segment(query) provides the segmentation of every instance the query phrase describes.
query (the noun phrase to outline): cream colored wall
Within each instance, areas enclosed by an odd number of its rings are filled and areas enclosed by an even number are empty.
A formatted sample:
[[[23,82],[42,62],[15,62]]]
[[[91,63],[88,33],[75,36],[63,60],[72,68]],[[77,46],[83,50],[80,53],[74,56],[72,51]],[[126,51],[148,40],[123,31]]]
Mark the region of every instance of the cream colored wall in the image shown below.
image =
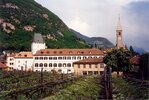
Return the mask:
[[[80,64],[80,67],[79,69],[78,66],[79,64],[74,64],[74,74],[77,75],[83,75],[83,71],[87,71],[87,75],[88,73],[88,71],[98,71],[98,75],[100,72],[100,71],[104,71],[104,68],[100,68],[100,64],[97,64],[97,68],[95,68],[95,64],[91,64],[91,68],[89,68],[89,64],[85,64],[86,68],[85,69],[83,64]]]

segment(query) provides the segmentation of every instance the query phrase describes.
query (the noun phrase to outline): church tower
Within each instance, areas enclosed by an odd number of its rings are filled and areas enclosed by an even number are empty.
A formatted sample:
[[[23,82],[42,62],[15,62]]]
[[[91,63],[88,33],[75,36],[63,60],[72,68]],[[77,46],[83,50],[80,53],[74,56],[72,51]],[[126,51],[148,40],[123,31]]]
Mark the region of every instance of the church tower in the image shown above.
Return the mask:
[[[34,36],[33,41],[31,45],[31,50],[34,55],[38,50],[43,49],[47,48],[46,47],[46,45],[41,34],[37,33],[35,33]]]
[[[119,49],[125,47],[123,46],[122,35],[122,30],[123,32],[120,20],[120,17],[119,17],[116,31],[116,38],[117,36],[116,44],[116,48]]]

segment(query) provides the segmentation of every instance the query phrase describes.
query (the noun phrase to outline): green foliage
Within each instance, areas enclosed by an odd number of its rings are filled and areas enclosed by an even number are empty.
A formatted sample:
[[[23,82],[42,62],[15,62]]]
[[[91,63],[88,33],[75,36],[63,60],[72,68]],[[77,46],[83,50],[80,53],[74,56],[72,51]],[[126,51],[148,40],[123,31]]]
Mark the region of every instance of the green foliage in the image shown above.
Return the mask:
[[[1,24],[0,27],[0,49],[3,50],[7,50],[5,49],[20,51],[25,50],[30,50],[30,44],[32,40],[33,33],[40,33],[45,36],[50,34],[52,37],[53,35],[56,40],[54,40],[45,38],[47,46],[51,48],[87,48],[89,47],[85,44],[80,43],[80,40],[77,39],[69,29],[58,16],[57,16],[48,10],[37,3],[33,0],[0,0],[0,5],[4,5],[7,3],[12,3],[12,4],[17,6],[19,9],[7,8],[0,7],[0,15],[4,20],[4,22],[6,22],[10,23],[15,26],[15,30],[10,33],[6,33],[3,29]],[[28,25],[33,26],[35,26],[33,32],[25,31],[23,28]],[[61,32],[64,36],[60,36],[57,32]],[[20,21],[20,23],[15,22],[14,18]],[[48,15],[48,19],[43,16],[44,14]]]
[[[130,52],[125,50],[121,48],[122,49],[115,49],[110,52],[108,52],[104,58],[104,62],[108,65],[106,66],[111,66],[112,67],[112,71],[129,71],[129,68],[131,64],[130,61],[130,56],[131,58]]]
[[[118,100],[142,100],[149,99],[148,96],[148,88],[139,87],[142,85],[140,84],[136,85],[135,83],[135,85],[131,83],[130,83],[125,80],[121,78],[115,78],[117,77],[113,78],[113,99]]]
[[[89,77],[90,78],[86,78],[83,80],[76,82],[73,84],[69,86],[65,89],[56,94],[55,95],[45,99],[46,100],[77,100],[82,98],[83,99],[88,99],[86,100],[91,99],[93,99],[94,100],[98,98],[101,91],[101,88],[99,84],[97,84],[97,79]],[[98,80],[99,82],[99,79]]]
[[[140,66],[139,71],[144,75],[141,75],[145,77],[143,78],[149,79],[149,53],[146,53],[140,56]]]

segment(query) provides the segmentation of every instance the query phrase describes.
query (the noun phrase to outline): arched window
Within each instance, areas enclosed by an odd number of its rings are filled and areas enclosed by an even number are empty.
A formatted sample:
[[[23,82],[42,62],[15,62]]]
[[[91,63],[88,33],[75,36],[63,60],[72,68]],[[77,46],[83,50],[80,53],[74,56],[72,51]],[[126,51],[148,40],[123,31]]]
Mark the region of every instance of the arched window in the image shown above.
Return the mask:
[[[67,67],[71,67],[71,63],[69,63],[68,62]]]
[[[38,63],[35,63],[35,67],[38,67]]]
[[[52,65],[55,67],[57,67],[57,64],[55,63]]]
[[[63,67],[66,67],[66,63],[63,63]]]
[[[44,60],[47,60],[47,57],[44,57]]]
[[[47,67],[47,63],[44,63],[44,67]]]
[[[44,64],[40,63],[40,67],[43,67],[43,65]]]
[[[62,64],[60,63],[59,62],[58,67],[62,67]]]
[[[49,63],[49,67],[52,67],[52,63]]]
[[[40,60],[43,60],[43,57],[40,57]]]
[[[81,59],[81,57],[77,57],[77,59]]]

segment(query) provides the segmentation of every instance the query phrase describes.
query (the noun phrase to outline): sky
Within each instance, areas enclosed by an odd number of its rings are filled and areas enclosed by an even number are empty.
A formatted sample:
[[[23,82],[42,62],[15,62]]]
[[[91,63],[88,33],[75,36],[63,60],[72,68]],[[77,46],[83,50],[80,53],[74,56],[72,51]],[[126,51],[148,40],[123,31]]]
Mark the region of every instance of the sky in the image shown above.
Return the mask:
[[[83,34],[84,35],[91,37],[105,37],[111,41],[115,46],[116,42],[116,29],[118,21],[118,17],[120,13],[121,22],[123,30],[123,43],[129,46],[131,45],[133,46],[140,47],[146,50],[147,51],[149,51],[149,0],[34,0],[51,11],[56,14],[59,18],[63,20],[63,21],[68,27],[73,29]]]

